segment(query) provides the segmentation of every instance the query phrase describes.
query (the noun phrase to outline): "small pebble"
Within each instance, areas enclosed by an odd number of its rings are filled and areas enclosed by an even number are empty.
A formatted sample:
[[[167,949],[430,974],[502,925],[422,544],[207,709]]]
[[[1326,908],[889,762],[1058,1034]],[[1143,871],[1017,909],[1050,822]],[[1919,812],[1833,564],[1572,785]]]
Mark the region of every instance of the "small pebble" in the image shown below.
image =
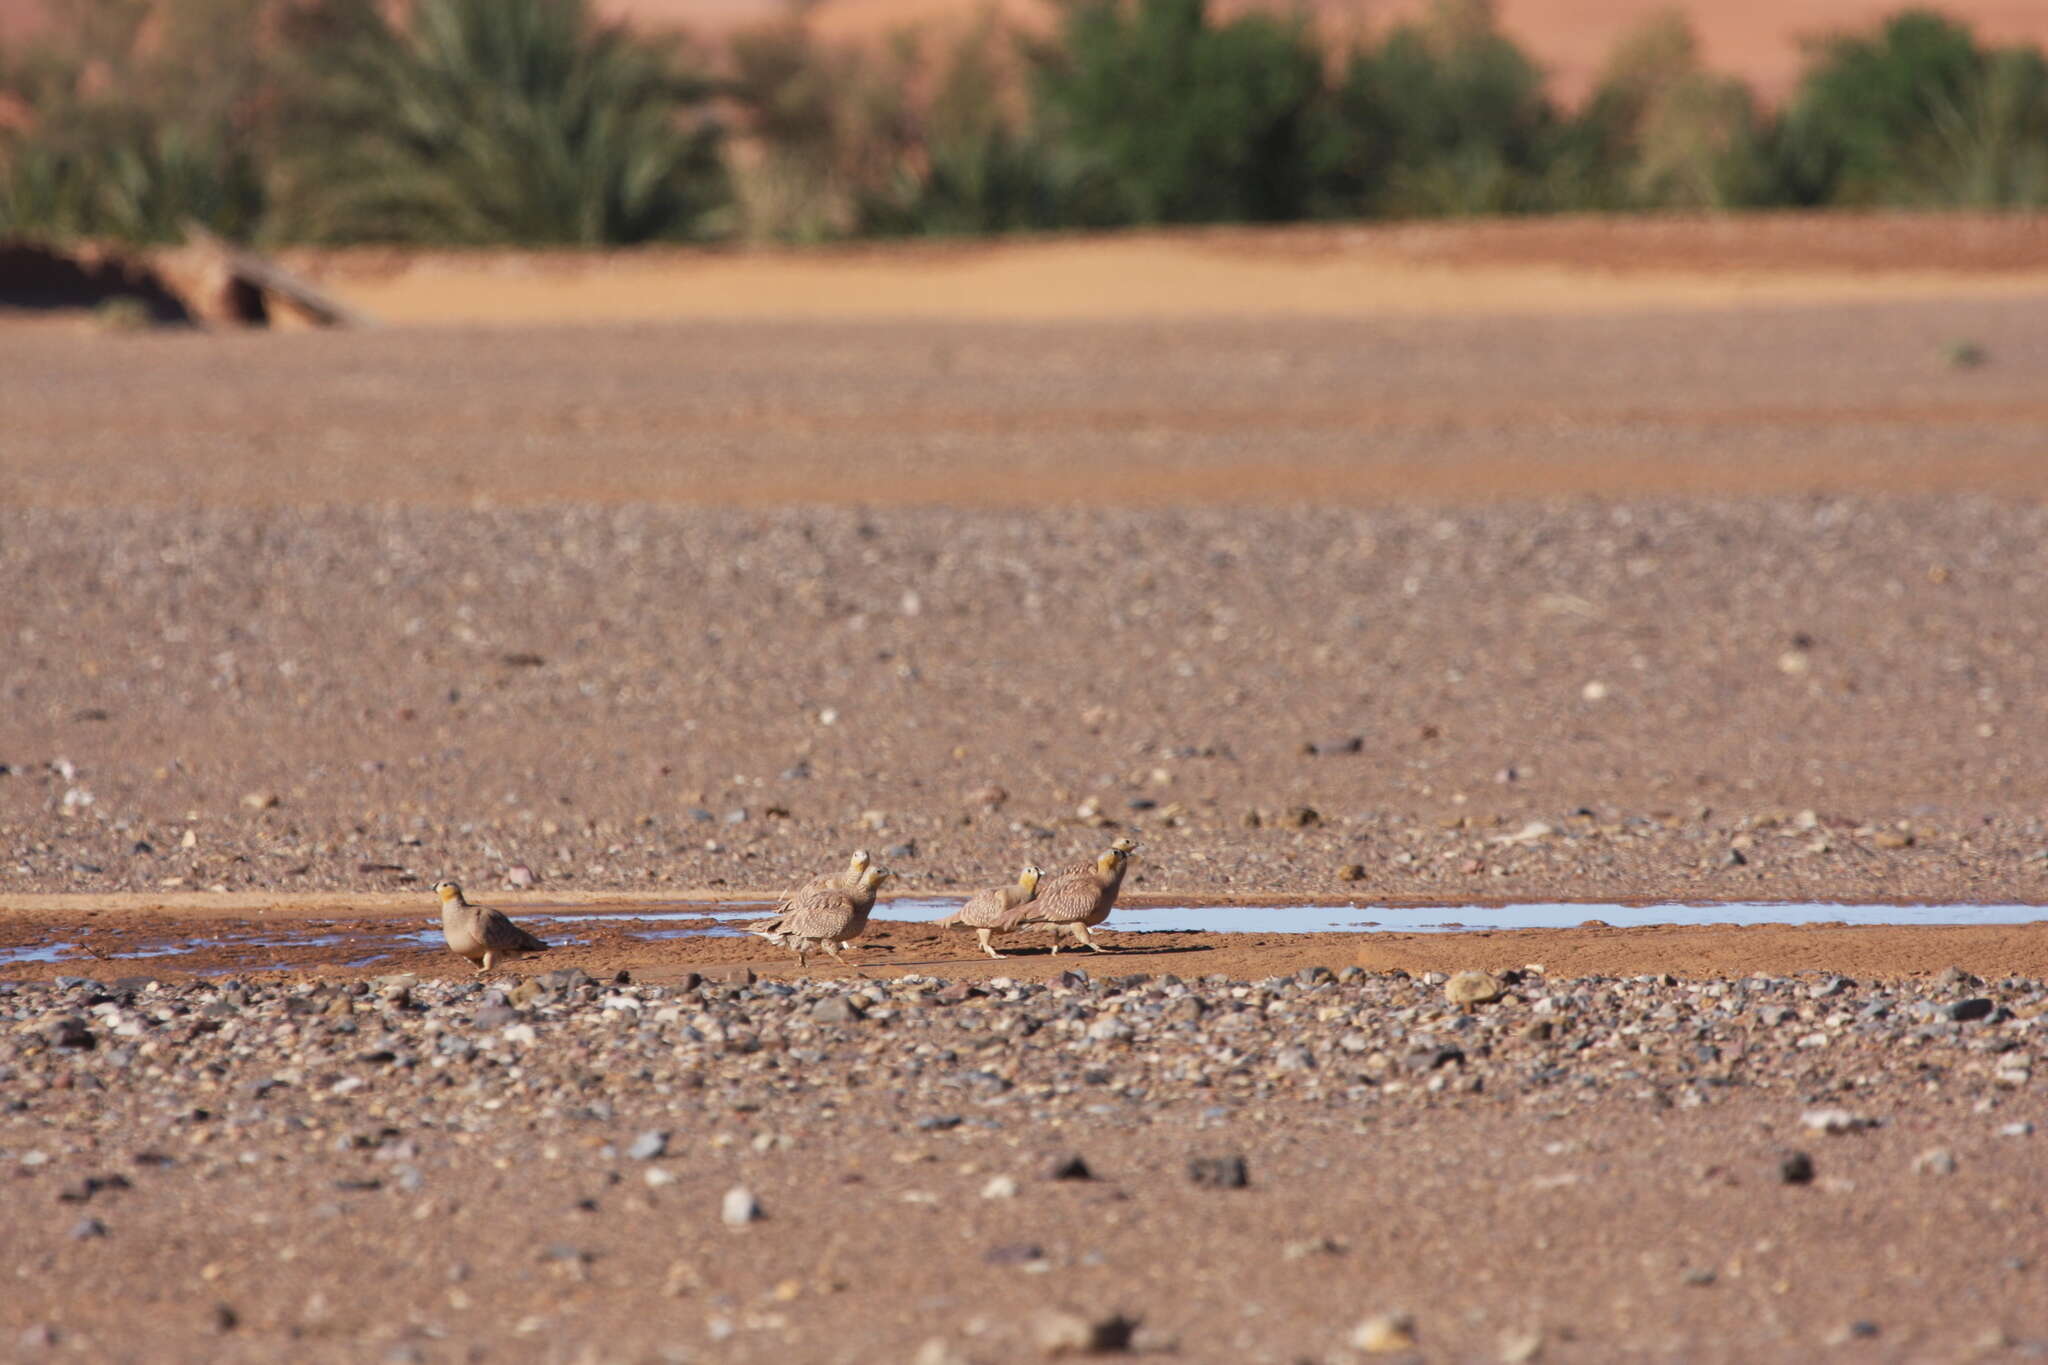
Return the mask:
[[[1417,1346],[1416,1323],[1411,1314],[1395,1312],[1376,1315],[1361,1322],[1350,1332],[1349,1343],[1354,1349],[1370,1354],[1397,1354],[1414,1350]]]
[[[727,1227],[742,1228],[765,1217],[761,1206],[753,1193],[744,1187],[734,1187],[724,1195],[721,1208],[721,1218]]]

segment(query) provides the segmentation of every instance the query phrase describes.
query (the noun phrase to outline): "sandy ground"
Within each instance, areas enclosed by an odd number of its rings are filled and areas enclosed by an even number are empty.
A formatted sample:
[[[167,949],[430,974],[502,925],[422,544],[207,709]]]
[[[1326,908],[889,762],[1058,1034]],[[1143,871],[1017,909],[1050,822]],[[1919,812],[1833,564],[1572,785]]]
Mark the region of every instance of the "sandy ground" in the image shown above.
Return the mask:
[[[1049,235],[993,241],[887,243],[786,250],[641,249],[611,253],[470,251],[294,250],[283,258],[363,312],[389,323],[543,323],[689,319],[1184,320],[1272,316],[1313,318],[1491,316],[1515,312],[1562,316],[1922,299],[2008,299],[2048,294],[2048,224],[2026,215],[1784,214],[1728,217],[1574,218]]]
[[[2042,900],[2048,350],[2016,237],[1926,291],[1879,260],[1836,266],[1863,294],[1573,307],[1217,317],[742,320],[420,327],[302,336],[98,335],[64,325],[0,329],[0,944],[84,941],[105,956],[174,935],[306,938],[420,927],[439,876],[515,907],[764,892],[872,847],[916,895],[971,888],[1135,834],[1134,898],[1452,903],[1514,899]],[[1358,1361],[1361,1318],[1410,1311],[1425,1360],[1957,1360],[2023,1358],[2043,1344],[2036,1031],[2048,968],[2038,930],[1601,930],[1473,935],[1119,935],[1112,956],[988,962],[932,930],[893,928],[817,983],[739,940],[646,942],[606,929],[483,988],[428,943],[354,970],[314,943],[207,946],[239,985],[120,958],[21,966],[0,996],[0,1178],[19,1216],[0,1256],[0,1346],[28,1359],[1013,1360],[1037,1356],[1041,1307],[1144,1316],[1144,1350],[1190,1360]],[[1463,1024],[1421,972],[1536,964],[1543,982]],[[1853,237],[1770,223],[1754,252],[1840,252]],[[1246,1155],[1247,1190],[1192,1185],[1188,1157]],[[769,1218],[728,1233],[717,1207],[735,1182],[754,1188]],[[1802,1112],[1839,1105],[1879,1124],[1833,1138],[1801,1127]],[[652,1128],[670,1134],[665,1181],[623,1152]],[[1311,967],[1367,969],[1342,983],[1243,984]],[[818,1026],[844,991],[869,992],[867,1023]],[[1083,1151],[1105,1180],[1045,1181],[1063,1151]],[[1788,1186],[1779,1159],[1796,1144],[1818,1175]]]

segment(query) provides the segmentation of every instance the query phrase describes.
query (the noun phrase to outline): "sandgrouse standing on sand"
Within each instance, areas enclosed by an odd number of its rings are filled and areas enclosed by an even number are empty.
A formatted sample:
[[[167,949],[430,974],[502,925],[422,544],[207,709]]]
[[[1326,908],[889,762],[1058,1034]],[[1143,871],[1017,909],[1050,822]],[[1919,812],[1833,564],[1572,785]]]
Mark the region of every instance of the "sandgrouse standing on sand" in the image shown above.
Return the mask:
[[[976,893],[956,913],[934,922],[941,927],[962,925],[975,928],[981,950],[993,958],[1006,957],[991,945],[991,935],[1001,929],[1013,911],[1032,900],[1037,893],[1042,874],[1037,866],[1027,865],[1021,869],[1018,881],[1012,885],[982,890]]]
[[[1072,865],[1040,881],[1035,898],[1013,909],[997,927],[1006,932],[1028,925],[1046,925],[1054,934],[1052,953],[1058,955],[1060,929],[1068,929],[1077,943],[1098,952],[1106,951],[1093,940],[1090,930],[1106,919],[1115,903],[1130,856],[1138,847],[1131,839],[1120,837],[1091,863]]]
[[[808,953],[822,949],[838,960],[842,948],[865,931],[878,889],[891,873],[872,867],[863,872],[859,888],[851,890],[833,884],[807,886],[788,901],[781,913],[748,926],[748,931],[770,942],[790,949],[797,955],[799,966],[806,966]]]
[[[500,910],[468,903],[460,886],[451,880],[436,884],[435,891],[440,900],[445,941],[450,951],[475,963],[479,972],[489,971],[499,964],[529,953],[544,951],[549,945],[515,924]]]
[[[778,914],[788,911],[796,899],[805,893],[835,888],[843,889],[858,894],[862,892],[864,877],[871,864],[871,854],[865,849],[857,849],[851,855],[845,869],[841,872],[819,876],[784,894],[778,901],[776,908]],[[842,952],[850,947],[850,942],[839,942],[838,947]]]

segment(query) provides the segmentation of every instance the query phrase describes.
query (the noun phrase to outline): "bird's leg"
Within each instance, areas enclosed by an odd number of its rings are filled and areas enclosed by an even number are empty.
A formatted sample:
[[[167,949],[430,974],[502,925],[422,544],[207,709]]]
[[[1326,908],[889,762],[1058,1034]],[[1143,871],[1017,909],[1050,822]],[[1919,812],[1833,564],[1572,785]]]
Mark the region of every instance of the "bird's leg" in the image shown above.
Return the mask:
[[[1051,937],[1051,956],[1057,956],[1060,950],[1060,937],[1063,926],[1056,923],[1046,925]]]
[[[1097,952],[1104,952],[1108,951],[1095,941],[1091,926],[1081,925],[1081,937],[1088,947]]]
[[[994,949],[991,943],[991,930],[987,928],[981,928],[977,930],[980,946],[985,953],[992,958],[1001,958],[1007,956]]]
[[[826,940],[821,943],[821,947],[831,956],[836,964],[845,965],[841,950],[843,945],[831,940]]]
[[[487,972],[493,969],[495,965],[495,951],[486,949],[477,968],[479,974]]]
[[[1101,951],[1101,949],[1092,943],[1087,936],[1087,927],[1078,921],[1070,923],[1070,928],[1077,945]]]
[[[807,955],[806,951],[803,947],[793,945],[793,950],[796,954],[800,969],[807,967]]]

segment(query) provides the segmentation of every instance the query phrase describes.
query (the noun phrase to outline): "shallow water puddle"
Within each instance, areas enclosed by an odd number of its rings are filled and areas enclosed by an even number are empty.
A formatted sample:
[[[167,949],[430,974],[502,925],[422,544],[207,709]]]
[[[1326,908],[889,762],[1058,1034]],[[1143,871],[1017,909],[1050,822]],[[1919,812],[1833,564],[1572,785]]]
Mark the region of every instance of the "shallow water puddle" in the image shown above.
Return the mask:
[[[1418,932],[1578,927],[1594,921],[1613,926],[1756,924],[1949,925],[2021,924],[2048,920],[2048,907],[2025,905],[1847,905],[1823,903],[1531,903],[1490,906],[1383,907],[1366,902],[1348,905],[1117,907],[1103,928],[1128,932],[1289,933],[1381,931]],[[586,919],[639,923],[745,920],[768,914],[774,907],[764,902],[707,904],[683,910],[529,913],[521,918],[567,924]],[[874,910],[873,922],[927,923],[950,915],[965,902],[959,897],[903,897],[881,901]],[[643,932],[641,938],[735,937],[744,930],[719,924],[701,928]]]
[[[61,942],[42,946],[7,948],[0,948],[0,966],[29,962],[52,962],[60,960],[79,946],[74,942]]]
[[[1366,931],[1445,932],[1526,928],[1574,928],[1597,922],[1614,927],[1740,925],[1801,925],[1831,923],[1885,926],[2022,924],[2048,919],[2048,907],[2017,905],[1844,905],[1817,903],[1608,904],[1536,903],[1501,906],[1425,907],[1213,907],[1119,911],[1111,919],[1131,929],[1184,929],[1211,932],[1267,932]]]
[[[2048,922],[2048,907],[2017,904],[1957,905],[1848,905],[1821,903],[1532,903],[1489,906],[1384,907],[1366,903],[1347,905],[1117,907],[1102,928],[1111,932],[1265,933],[1490,931],[1523,928],[1842,924],[1864,926],[2011,925]],[[440,949],[443,935],[437,920],[337,931],[330,921],[308,925],[317,932],[295,937],[271,922],[182,940],[159,940],[115,953],[91,954],[77,940],[0,949],[0,969],[15,964],[166,958],[231,949],[270,948],[297,950],[340,948],[337,965],[369,968],[405,952]],[[741,937],[745,929],[732,922],[758,918],[772,910],[770,902],[750,901],[701,904],[653,902],[644,908],[583,911],[569,906],[527,907],[516,916],[557,945],[576,947],[592,940],[573,934],[578,921],[606,922],[639,942]],[[877,904],[875,923],[928,923],[951,914],[964,902],[958,897],[904,897]],[[206,967],[208,975],[255,970],[286,970],[313,964],[297,960]]]

